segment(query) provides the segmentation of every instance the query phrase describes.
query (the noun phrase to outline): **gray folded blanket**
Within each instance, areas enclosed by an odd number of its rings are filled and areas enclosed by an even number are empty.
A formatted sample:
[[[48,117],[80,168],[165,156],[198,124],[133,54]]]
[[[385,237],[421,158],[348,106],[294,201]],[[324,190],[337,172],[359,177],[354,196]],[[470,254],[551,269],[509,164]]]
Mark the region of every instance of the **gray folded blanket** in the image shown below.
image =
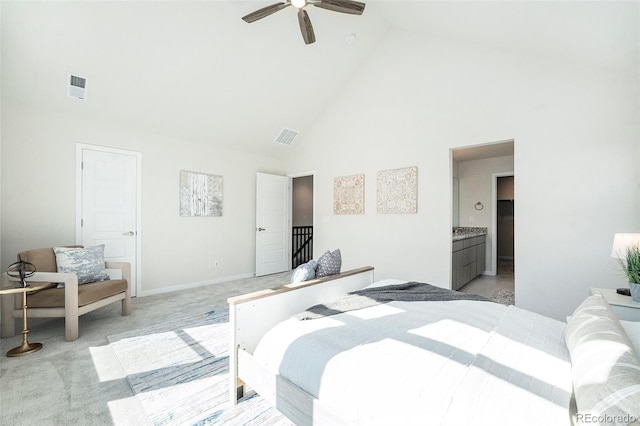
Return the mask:
[[[293,317],[299,320],[306,320],[315,319],[364,308],[394,301],[445,301],[460,300],[491,301],[485,297],[446,289],[424,283],[409,282],[404,284],[392,285],[354,291],[332,302],[313,306]]]

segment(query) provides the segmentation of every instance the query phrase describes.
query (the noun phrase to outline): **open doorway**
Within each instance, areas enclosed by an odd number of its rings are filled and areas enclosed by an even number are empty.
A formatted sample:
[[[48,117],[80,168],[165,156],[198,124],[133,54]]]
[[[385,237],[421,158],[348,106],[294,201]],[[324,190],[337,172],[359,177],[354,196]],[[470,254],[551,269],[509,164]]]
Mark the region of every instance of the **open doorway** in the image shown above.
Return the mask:
[[[294,176],[292,182],[292,246],[291,266],[293,270],[298,266],[309,261],[313,258],[314,202],[314,175]]]
[[[514,239],[515,207],[514,175],[509,176],[496,176],[496,221],[495,225],[496,231],[496,274],[505,278],[509,276],[513,277],[514,273],[514,260],[515,256]]]
[[[462,291],[481,295],[505,304],[513,304],[515,299],[515,283],[513,269],[515,262],[514,231],[515,211],[513,190],[514,175],[514,140],[454,149],[451,150],[452,204],[452,218],[451,222],[453,230],[451,263],[452,267],[451,276],[452,288]],[[466,238],[478,244],[474,256],[460,255],[459,250],[470,251],[460,240]],[[511,194],[499,197],[503,200],[498,202],[498,178],[509,177],[510,180],[499,181],[503,190],[511,185]],[[498,255],[501,268],[504,260],[511,269],[498,269]],[[466,273],[468,269],[473,269],[475,259],[475,274]],[[460,282],[461,269],[465,279]],[[498,231],[498,221],[502,227]],[[485,244],[481,244],[483,237]],[[499,242],[501,246],[498,253]]]

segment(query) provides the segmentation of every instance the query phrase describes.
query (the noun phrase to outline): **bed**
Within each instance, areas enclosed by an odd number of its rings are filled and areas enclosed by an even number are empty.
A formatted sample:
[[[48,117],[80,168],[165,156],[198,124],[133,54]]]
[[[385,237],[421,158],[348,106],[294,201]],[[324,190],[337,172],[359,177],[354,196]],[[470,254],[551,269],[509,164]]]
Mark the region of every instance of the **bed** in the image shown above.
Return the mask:
[[[332,276],[229,299],[231,328],[230,393],[234,405],[246,384],[267,400],[297,425],[318,424],[322,425],[357,424],[367,425],[410,424],[448,425],[482,424],[501,425],[521,424],[569,425],[573,423],[640,424],[640,366],[632,344],[602,298],[592,296],[581,305],[568,324],[518,308],[481,300],[467,300],[456,295],[452,300],[385,300],[358,306],[344,295],[362,291],[370,301],[375,293],[408,287],[404,280],[383,280],[374,282],[373,267],[363,267]],[[594,323],[605,328],[605,332],[593,331]],[[319,304],[321,310],[308,309]]]

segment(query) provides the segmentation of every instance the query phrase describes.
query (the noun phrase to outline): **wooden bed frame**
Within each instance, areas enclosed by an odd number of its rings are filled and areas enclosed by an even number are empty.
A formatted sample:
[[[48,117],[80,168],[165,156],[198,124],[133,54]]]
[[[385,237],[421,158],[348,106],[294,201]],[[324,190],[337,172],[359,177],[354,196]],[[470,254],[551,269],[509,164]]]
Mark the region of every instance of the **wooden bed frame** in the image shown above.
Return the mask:
[[[374,282],[374,267],[368,266],[330,276],[299,283],[288,284],[276,289],[264,290],[244,295],[229,298],[229,319],[231,328],[229,365],[231,402],[235,405],[243,393],[245,383],[264,398],[297,425],[324,424],[338,425],[343,423],[311,395],[281,376],[273,373],[253,357],[253,353],[263,335],[276,324],[314,305],[335,300],[337,296],[365,287]]]

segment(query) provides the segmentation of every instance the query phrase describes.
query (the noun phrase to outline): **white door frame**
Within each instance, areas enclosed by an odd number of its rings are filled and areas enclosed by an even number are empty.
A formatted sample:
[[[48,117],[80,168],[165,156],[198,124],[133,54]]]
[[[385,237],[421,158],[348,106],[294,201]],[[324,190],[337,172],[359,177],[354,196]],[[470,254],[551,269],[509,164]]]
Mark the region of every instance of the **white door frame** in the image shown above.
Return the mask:
[[[137,183],[136,194],[136,228],[137,232],[136,239],[136,269],[135,283],[136,281],[135,295],[141,295],[141,247],[142,225],[141,227],[142,193],[142,175],[141,171],[142,159],[142,153],[138,152],[82,143],[76,143],[76,205],[75,236],[76,244],[82,244],[82,225],[81,221],[82,217],[82,151],[85,149],[108,153],[122,154],[132,156],[136,158],[136,179]]]
[[[313,195],[312,199],[313,205],[312,213],[313,217],[312,223],[314,235],[314,241],[312,253],[312,260],[315,252],[316,243],[315,245],[316,220],[316,178],[315,176],[316,172],[314,169],[313,171],[292,173],[286,175],[292,179],[299,177],[313,176]],[[291,199],[290,205],[291,207],[290,220],[291,224],[292,222],[291,218],[292,214],[293,205]],[[291,248],[292,243],[290,243],[290,252]],[[290,196],[292,199],[292,190]]]
[[[500,172],[492,174],[492,221],[491,244],[492,258],[490,275],[494,276],[497,275],[497,184],[498,178],[503,177],[516,176],[514,171],[509,172]],[[514,224],[515,222],[515,202],[514,204]],[[514,248],[514,264],[515,262],[515,246]],[[514,246],[515,244],[515,233],[514,235]]]

